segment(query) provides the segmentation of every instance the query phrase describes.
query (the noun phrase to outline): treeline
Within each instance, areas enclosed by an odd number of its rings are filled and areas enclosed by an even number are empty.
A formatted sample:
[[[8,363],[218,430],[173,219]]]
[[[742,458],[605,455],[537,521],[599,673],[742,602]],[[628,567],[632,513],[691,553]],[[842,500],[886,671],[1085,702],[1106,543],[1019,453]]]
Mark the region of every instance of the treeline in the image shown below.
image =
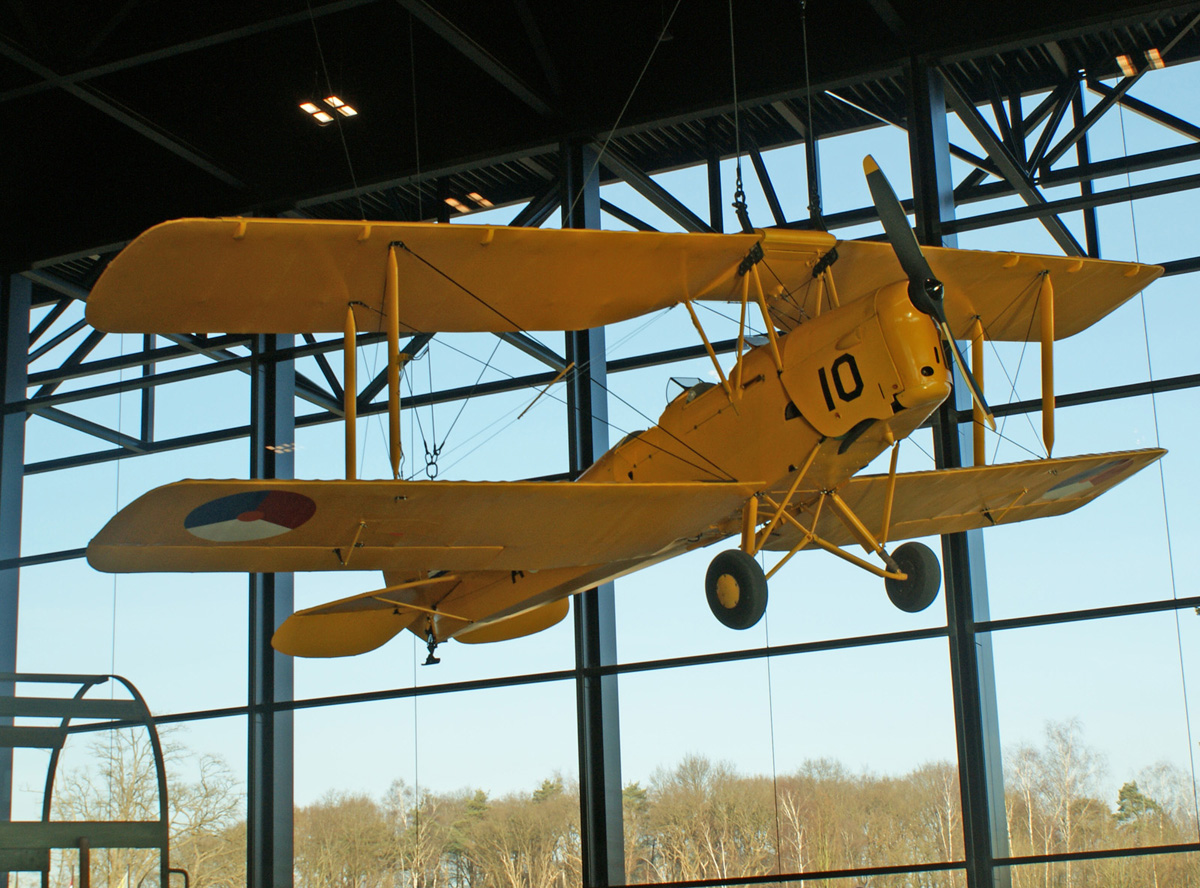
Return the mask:
[[[633,883],[710,879],[918,864],[963,859],[957,768],[947,762],[932,762],[899,777],[857,773],[832,760],[814,760],[779,778],[742,776],[730,765],[691,755],[673,768],[658,770],[645,785],[630,783],[623,792],[626,881]],[[555,775],[530,792],[493,797],[478,788],[440,794],[396,781],[379,795],[335,792],[295,811],[295,884],[301,888],[567,888],[581,883],[578,787]],[[1191,777],[1169,764],[1148,768],[1123,784],[1114,799],[1101,798],[1102,761],[1083,741],[1077,722],[1048,725],[1043,745],[1015,747],[1006,758],[1008,841],[1013,857],[1197,841],[1196,805]],[[173,862],[190,870],[192,888],[245,885],[245,830],[236,787],[215,761],[204,759],[200,782],[173,784],[175,809],[190,811],[173,824]],[[1158,888],[1200,885],[1200,854],[1175,854],[1014,866],[1011,879],[1017,888],[1070,888],[1095,885]],[[107,864],[93,855],[93,884],[100,888],[130,888],[157,863],[134,852],[121,852]],[[965,886],[962,871],[875,875],[863,881],[872,886]]]

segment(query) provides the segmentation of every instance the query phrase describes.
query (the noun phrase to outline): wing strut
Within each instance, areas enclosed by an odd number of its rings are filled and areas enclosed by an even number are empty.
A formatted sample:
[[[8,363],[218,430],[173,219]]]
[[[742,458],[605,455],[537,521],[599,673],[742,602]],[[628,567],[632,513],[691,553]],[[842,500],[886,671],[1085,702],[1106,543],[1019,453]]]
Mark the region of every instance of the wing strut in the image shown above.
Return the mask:
[[[345,470],[346,480],[356,480],[356,456],[357,452],[356,435],[357,390],[356,373],[356,343],[357,331],[354,313],[354,303],[347,305],[343,346],[344,368],[343,393],[345,432]]]
[[[978,315],[973,322],[970,335],[971,341],[971,370],[981,393],[984,391],[984,329]],[[980,403],[973,399],[972,412],[973,465],[982,466],[986,464],[985,432],[986,417]]]
[[[400,385],[398,265],[395,252],[397,243],[389,245],[385,288],[384,309],[387,327],[387,351],[389,398],[388,402],[389,422],[389,449],[392,472],[395,479],[400,478],[400,463],[402,454],[400,428]]]
[[[1041,338],[1041,354],[1043,437],[1048,457],[1052,450],[1055,432],[1054,425],[1055,398],[1054,387],[1053,354],[1055,333],[1054,310],[1054,293],[1050,275],[1048,271],[1043,274],[1039,295]]]

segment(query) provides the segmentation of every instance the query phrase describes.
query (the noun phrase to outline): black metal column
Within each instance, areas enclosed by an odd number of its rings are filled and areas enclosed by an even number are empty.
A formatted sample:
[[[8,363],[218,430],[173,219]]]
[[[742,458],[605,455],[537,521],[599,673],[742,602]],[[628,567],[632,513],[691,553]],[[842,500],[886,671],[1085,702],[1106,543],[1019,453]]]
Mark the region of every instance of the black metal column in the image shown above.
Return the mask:
[[[289,888],[293,883],[293,714],[275,711],[275,703],[290,701],[293,695],[293,666],[291,658],[275,652],[269,643],[275,629],[293,610],[293,575],[289,574],[254,574],[250,576],[249,654],[248,847],[247,885],[251,888]],[[276,349],[293,346],[293,336],[255,336],[251,404],[250,469],[252,478],[294,478],[295,406],[295,373],[292,361],[276,362],[271,356]]]
[[[723,212],[720,161],[720,151],[716,140],[718,136],[716,125],[713,120],[708,120],[705,127],[707,182],[709,209],[709,224],[714,232],[723,233]]]
[[[618,691],[617,676],[596,676],[595,669],[616,663],[615,602],[612,582],[576,596],[574,606],[582,861],[584,888],[625,883]],[[565,358],[576,365],[568,378],[568,430],[571,474],[576,476],[608,448],[605,335],[603,328],[567,333]],[[586,145],[569,143],[563,146],[564,176],[563,227],[600,228],[598,171],[595,151]]]
[[[1086,252],[1089,257],[1099,258],[1100,254],[1097,213],[1094,205],[1083,208]],[[1084,81],[1080,79],[1072,97],[1073,126],[1081,128],[1085,117],[1084,106]],[[1076,152],[1078,164],[1081,168],[1086,168],[1090,163],[1089,136],[1085,130],[1076,144]],[[1085,177],[1080,180],[1081,195],[1086,199],[1090,199],[1094,192],[1091,179]]]
[[[975,632],[975,622],[988,620],[988,600],[982,533],[975,531],[942,536],[942,547],[960,782],[968,888],[1006,888],[1010,883],[1009,869],[993,867],[993,858],[1008,855],[1003,776],[991,641],[991,636]],[[910,107],[909,143],[913,173],[915,217],[918,237],[923,244],[955,246],[952,237],[943,236],[942,223],[955,218],[944,92],[940,74],[921,60],[913,60],[908,70]],[[939,469],[971,464],[971,427],[958,425],[957,410],[971,407],[968,386],[958,380],[953,395],[938,411],[934,428],[935,457]]]
[[[14,275],[0,278],[0,318],[4,324],[0,336],[0,372],[5,406],[25,399],[27,387],[31,292],[32,283],[23,277]],[[16,559],[20,555],[25,447],[25,429],[27,413],[20,411],[0,415],[0,560]],[[16,673],[19,585],[19,568],[0,569],[0,672]],[[0,822],[11,820],[13,764],[12,748],[0,748]],[[13,682],[0,682],[0,696],[15,696],[15,688]],[[9,715],[0,724],[11,726],[13,720]],[[0,873],[0,884],[7,883],[7,873]]]

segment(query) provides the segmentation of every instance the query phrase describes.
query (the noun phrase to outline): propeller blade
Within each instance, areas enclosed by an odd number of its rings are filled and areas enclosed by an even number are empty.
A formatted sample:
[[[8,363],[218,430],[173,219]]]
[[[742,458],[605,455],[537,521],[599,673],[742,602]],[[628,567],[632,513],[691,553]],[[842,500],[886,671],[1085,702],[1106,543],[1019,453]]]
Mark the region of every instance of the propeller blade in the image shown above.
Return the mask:
[[[907,277],[912,281],[937,280],[923,254],[900,202],[886,177],[870,154],[863,159],[863,167],[874,205],[879,215],[887,237]]]
[[[997,431],[994,416],[984,397],[983,393],[973,375],[968,368],[950,329],[946,322],[943,318],[938,324],[943,339],[946,343],[961,374],[966,381],[972,397],[981,409],[988,425],[992,431]]]

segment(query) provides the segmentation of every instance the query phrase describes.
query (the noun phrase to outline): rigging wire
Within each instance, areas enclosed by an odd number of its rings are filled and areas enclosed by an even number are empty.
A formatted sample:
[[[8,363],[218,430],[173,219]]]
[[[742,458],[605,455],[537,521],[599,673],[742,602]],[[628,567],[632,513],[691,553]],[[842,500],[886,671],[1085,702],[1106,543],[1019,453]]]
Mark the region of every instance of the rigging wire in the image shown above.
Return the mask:
[[[415,58],[415,45],[413,23],[413,16],[410,12],[408,22],[409,26],[408,30],[410,61],[411,94],[413,113],[413,133],[416,175],[415,186],[417,201],[417,220],[423,219],[423,183],[418,122],[417,89],[417,80]]]
[[[741,157],[742,153],[740,137],[740,117],[737,84],[737,74],[733,0],[728,1],[729,27],[734,120],[735,148],[736,159],[735,168],[735,188],[732,205],[744,233],[751,233],[754,229],[750,223],[743,185]]]
[[[658,36],[615,121],[605,138],[585,177],[585,181],[589,181],[598,168],[602,158],[610,144],[659,47],[663,42],[682,0],[677,0],[671,12],[663,24]],[[582,196],[582,189],[573,198],[566,215],[571,216]]]
[[[345,156],[351,181],[355,194],[361,218],[365,221],[366,217],[362,195],[359,189],[342,123],[342,114],[335,114],[334,118]],[[315,16],[313,12],[311,0],[306,0],[311,26],[320,62],[329,96],[334,94],[318,32]]]
[[[497,337],[492,351],[487,360],[481,368],[477,378],[465,398],[461,400],[459,409],[442,439],[441,444],[435,444],[435,454],[440,453],[463,412],[468,401],[472,398],[480,383],[484,374],[490,367],[502,340]]]
[[[1196,819],[1197,829],[1200,830],[1200,787],[1197,783],[1196,750],[1193,734],[1186,675],[1186,666],[1183,648],[1180,608],[1173,609],[1175,624],[1183,704],[1188,742],[1189,760],[1193,798],[1193,813]],[[1158,459],[1158,466],[1169,572],[1173,600],[1179,600],[1174,559],[1169,510],[1163,460]],[[1156,395],[1153,385],[1154,377],[1144,290],[1138,295],[1142,317],[1148,378],[1151,383],[1150,396],[1155,435],[1155,447],[1162,447]],[[1126,164],[1127,188],[1132,186],[1123,106],[1118,102],[1118,112],[1121,128],[1123,154]],[[1130,200],[1129,205],[1135,260],[1140,263],[1140,252],[1134,203]]]
[[[773,700],[772,657],[770,653],[769,614],[764,614],[764,643],[768,653],[764,658],[765,662],[768,697],[768,708],[772,771],[772,778],[775,824],[775,844],[778,873],[783,873],[782,854],[782,838],[779,797],[779,787],[776,748],[776,737]],[[765,553],[760,550],[760,561],[765,567]]]
[[[1030,316],[1026,332],[1023,338],[1016,369],[1011,375],[993,340],[987,339],[995,358],[1010,385],[1009,404],[1013,400],[1019,376],[1030,341],[1035,317],[1039,317],[1040,287]],[[1037,458],[1041,458],[1042,454],[1037,453],[1009,438],[1004,435],[1008,416],[1004,416],[996,432],[997,440],[991,463],[996,463],[1001,443],[1007,441],[1014,444]],[[1029,412],[1024,414],[1036,441],[1045,449],[1044,444]],[[1010,304],[1011,307],[1020,297],[1019,293]],[[1039,282],[1041,278],[1036,278],[1035,284]]]
[[[724,480],[736,480],[734,476],[708,457],[668,430],[658,425],[654,420],[599,381],[592,379],[593,384],[640,416],[653,426],[656,426],[677,443],[716,469],[717,473],[707,469],[701,469],[717,477],[725,476]],[[406,245],[398,244],[404,250],[454,286],[462,291],[511,325],[516,331],[529,335],[524,328],[447,273],[419,255]],[[676,454],[670,454],[699,469],[700,467]],[[581,368],[576,372],[582,372]]]
[[[732,475],[726,472],[724,479],[714,471],[688,459],[684,456],[666,449],[660,445],[652,445],[657,447],[661,452],[668,456],[675,458],[697,470],[703,472],[713,475],[721,480],[735,480]],[[611,395],[619,401],[629,407],[641,417],[650,421],[646,415],[629,404],[606,387],[596,381],[597,387],[601,388],[607,393]],[[629,434],[629,431],[622,428],[612,421],[606,418],[601,421],[609,428],[623,436]],[[482,442],[474,448],[461,456],[452,466],[460,462],[468,456],[493,439],[489,438]],[[565,406],[569,406],[567,400],[558,395],[548,392],[546,398],[557,402]],[[478,362],[480,359],[444,342],[443,345],[462,355]],[[491,424],[494,425],[502,420],[506,416],[510,415],[519,409],[514,407]],[[689,446],[685,444],[683,445],[696,454],[708,462],[712,462]],[[584,372],[590,364],[590,362],[584,362],[578,368],[579,372]],[[496,432],[497,435],[515,423],[515,419]],[[488,426],[479,433],[465,440],[461,446],[491,426]],[[512,379],[512,375],[501,370],[500,372]],[[676,437],[667,432],[668,435],[678,441]],[[711,464],[720,469],[715,463]]]
[[[811,82],[809,60],[809,49],[807,29],[807,0],[800,0],[802,35],[807,120],[806,153],[810,147],[815,158],[817,146],[813,125]],[[815,182],[808,182],[810,219],[816,221],[824,230],[825,226],[822,220],[821,193],[819,180]]]

